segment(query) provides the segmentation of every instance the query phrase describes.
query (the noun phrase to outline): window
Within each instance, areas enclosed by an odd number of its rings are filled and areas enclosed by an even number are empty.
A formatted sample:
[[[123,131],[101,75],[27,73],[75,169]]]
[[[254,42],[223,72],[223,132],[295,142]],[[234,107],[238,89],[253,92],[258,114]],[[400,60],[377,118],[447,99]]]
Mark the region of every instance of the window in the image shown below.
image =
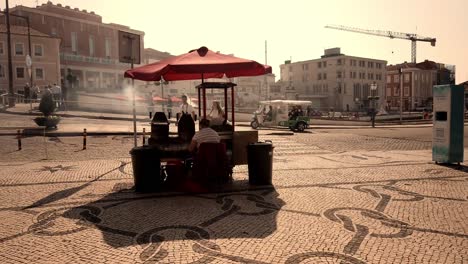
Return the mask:
[[[368,64],[368,68],[373,68],[374,67],[374,63],[369,61]]]
[[[337,78],[342,78],[342,73],[343,72],[339,71],[337,73]]]
[[[289,72],[292,72],[292,66],[289,66]]]
[[[373,80],[374,78],[374,77],[373,73],[368,73],[368,78],[369,80]]]
[[[38,80],[44,80],[44,70],[41,68],[35,68],[35,79]]]
[[[322,62],[318,62],[318,68],[321,68],[322,66]]]
[[[323,79],[326,80],[327,78],[327,73],[323,73]]]
[[[24,55],[24,44],[22,43],[15,43],[15,55],[22,56],[20,55]]]
[[[72,52],[75,52],[76,54],[77,50],[77,32],[71,32],[71,44]]]
[[[382,74],[376,74],[375,77],[376,80],[382,80]]]
[[[343,83],[343,94],[347,94],[346,83]]]
[[[354,80],[355,78],[356,80],[357,75],[356,72],[353,72],[353,76],[352,74]]]
[[[89,38],[89,54],[92,58],[93,57],[95,52],[94,45],[94,36],[90,35]]]
[[[415,81],[419,80],[418,79],[418,74],[416,73],[415,72],[414,77]]]
[[[34,44],[34,56],[39,56],[39,57],[43,56],[43,46],[39,44]]]
[[[406,86],[404,88],[404,96],[409,96],[409,88],[410,87]]]
[[[21,79],[25,78],[25,68],[23,67],[17,67],[16,70],[16,77],[17,79]]]
[[[367,99],[367,98],[370,94],[370,88],[369,84],[365,84],[364,83],[362,92],[363,98]]]
[[[400,81],[399,75],[393,75],[394,77],[394,83],[399,83]]]
[[[0,55],[3,55],[4,53],[4,42],[0,42]]]
[[[337,59],[337,65],[342,65],[342,60],[341,59]]]
[[[42,24],[46,24],[45,16],[43,15],[42,14],[41,21],[42,19]]]
[[[303,70],[308,70],[308,64],[303,64],[302,67],[303,65]]]
[[[399,89],[400,91],[399,87],[395,87],[394,92],[394,96],[399,96]]]
[[[410,80],[410,75],[411,74],[408,73],[404,74],[404,80],[405,82],[409,82]]]
[[[5,67],[4,69],[3,65],[0,65],[0,78],[5,78]]]
[[[389,75],[387,75],[386,80],[387,83],[391,83],[391,76]]]
[[[320,72],[317,77],[318,80],[321,80],[322,79],[322,75]]]
[[[54,27],[52,27],[51,30],[51,34],[52,36],[56,36],[57,34],[56,28]]]
[[[323,61],[323,66],[324,68],[327,67],[327,61]]]
[[[362,98],[361,93],[361,87],[359,83],[355,83],[353,86],[353,90],[354,98]]]
[[[377,69],[381,69],[382,68],[382,64],[380,63],[376,63],[376,67]]]
[[[365,67],[365,61],[359,61],[359,66],[361,67]]]

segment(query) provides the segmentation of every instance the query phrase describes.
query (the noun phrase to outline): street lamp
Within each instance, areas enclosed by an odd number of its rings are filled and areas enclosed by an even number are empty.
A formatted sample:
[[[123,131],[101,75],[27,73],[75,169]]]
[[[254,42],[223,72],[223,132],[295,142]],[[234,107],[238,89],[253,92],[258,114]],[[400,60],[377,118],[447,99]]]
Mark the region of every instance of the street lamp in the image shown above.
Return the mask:
[[[369,101],[370,99],[371,105],[371,115],[372,127],[375,127],[375,120],[376,110],[375,101],[380,99],[378,95],[376,95],[377,87],[378,87],[376,83],[375,82],[370,85],[371,92],[371,96],[368,96]]]

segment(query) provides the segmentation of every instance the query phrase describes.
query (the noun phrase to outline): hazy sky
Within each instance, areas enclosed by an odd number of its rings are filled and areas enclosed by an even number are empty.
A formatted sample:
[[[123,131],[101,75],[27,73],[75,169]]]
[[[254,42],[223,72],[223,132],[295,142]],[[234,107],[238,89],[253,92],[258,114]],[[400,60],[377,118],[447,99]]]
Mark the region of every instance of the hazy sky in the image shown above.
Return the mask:
[[[383,38],[323,28],[328,24],[337,24],[369,29],[378,29],[412,33],[417,33],[424,36],[437,38],[436,48],[427,43],[418,43],[417,62],[428,59],[444,63],[456,65],[456,83],[468,80],[468,21],[467,16],[468,0],[326,0],[322,1],[308,0],[290,0],[286,1],[264,0],[164,0],[62,0],[53,2],[95,12],[103,17],[104,22],[112,22],[126,25],[145,32],[145,46],[177,55],[205,45],[212,50],[265,62],[264,42],[268,40],[268,62],[279,80],[279,65],[291,57],[293,61],[298,61],[319,58],[325,48],[340,47],[343,54],[387,60],[391,64],[407,61],[411,61],[411,41]],[[35,6],[36,0],[10,0],[10,6],[18,5]],[[6,2],[0,1],[2,10]],[[42,0],[39,4],[46,2]]]

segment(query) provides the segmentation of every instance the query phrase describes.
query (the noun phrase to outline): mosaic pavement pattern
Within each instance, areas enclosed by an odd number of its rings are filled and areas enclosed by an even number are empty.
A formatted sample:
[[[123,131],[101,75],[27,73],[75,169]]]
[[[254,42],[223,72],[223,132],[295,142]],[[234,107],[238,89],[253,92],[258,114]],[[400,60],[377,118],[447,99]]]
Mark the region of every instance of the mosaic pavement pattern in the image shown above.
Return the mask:
[[[468,168],[462,166],[446,167],[430,163],[430,153],[424,150],[379,152],[375,151],[334,152],[317,148],[307,148],[305,143],[295,142],[286,137],[276,137],[275,142],[274,186],[248,186],[247,181],[247,168],[243,166],[236,167],[233,184],[221,192],[191,195],[177,193],[137,194],[132,191],[132,169],[129,159],[73,161],[16,162],[0,163],[0,261],[4,263],[278,263],[468,263]],[[293,155],[294,148],[301,150]]]

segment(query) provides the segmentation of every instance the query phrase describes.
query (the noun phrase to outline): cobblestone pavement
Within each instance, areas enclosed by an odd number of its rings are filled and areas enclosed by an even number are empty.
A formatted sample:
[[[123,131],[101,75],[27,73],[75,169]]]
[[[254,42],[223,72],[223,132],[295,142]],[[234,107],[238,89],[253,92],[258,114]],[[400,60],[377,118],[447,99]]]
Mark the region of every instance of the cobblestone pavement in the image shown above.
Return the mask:
[[[97,139],[86,151],[73,152],[80,149],[79,138],[57,138],[64,143],[50,141],[50,160],[41,160],[34,156],[41,150],[31,146],[15,152],[13,146],[5,150],[10,141],[0,137],[2,154],[6,161],[0,163],[0,263],[286,263],[468,263],[468,168],[463,166],[441,166],[431,163],[431,154],[426,142],[412,143],[407,140],[373,138],[348,134],[314,133],[289,136],[268,135],[263,131],[261,138],[274,141],[274,186],[248,186],[246,166],[237,166],[234,171],[234,182],[220,192],[192,195],[176,193],[136,194],[131,189],[133,184],[131,164],[127,153],[132,144],[131,140],[108,137]]]

